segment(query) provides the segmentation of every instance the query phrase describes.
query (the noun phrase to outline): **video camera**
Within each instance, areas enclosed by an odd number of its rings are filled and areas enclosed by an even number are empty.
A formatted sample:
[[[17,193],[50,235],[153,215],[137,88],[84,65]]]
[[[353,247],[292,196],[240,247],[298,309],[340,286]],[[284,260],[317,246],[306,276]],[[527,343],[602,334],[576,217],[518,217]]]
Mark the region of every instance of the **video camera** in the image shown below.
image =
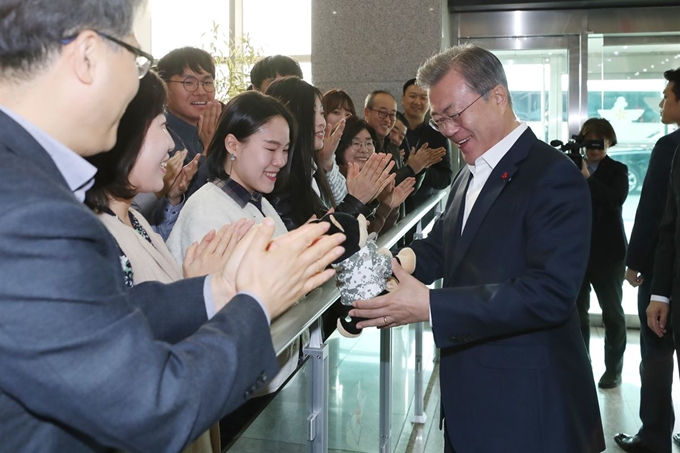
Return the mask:
[[[578,135],[572,135],[572,137],[566,144],[559,140],[554,140],[550,142],[550,146],[557,147],[569,157],[580,170],[582,167],[583,157],[580,152],[581,149],[604,149],[605,147],[604,140],[585,140],[585,136],[576,134]]]

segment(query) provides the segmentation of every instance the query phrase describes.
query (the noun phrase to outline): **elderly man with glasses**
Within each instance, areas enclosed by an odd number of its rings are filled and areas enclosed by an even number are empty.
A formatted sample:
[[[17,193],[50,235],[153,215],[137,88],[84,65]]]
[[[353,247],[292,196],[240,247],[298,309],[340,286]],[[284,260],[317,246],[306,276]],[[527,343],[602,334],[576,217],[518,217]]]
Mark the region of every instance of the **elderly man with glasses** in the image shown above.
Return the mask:
[[[418,71],[418,84],[427,90],[432,111],[432,124],[459,147],[467,165],[455,177],[446,209],[427,238],[410,244],[416,255],[416,271],[410,276],[393,260],[394,272],[400,283],[394,292],[366,301],[357,301],[349,315],[366,318],[358,327],[378,326],[384,328],[422,321],[431,323],[435,343],[440,349],[441,414],[445,431],[445,452],[509,452],[596,453],[605,449],[602,426],[592,371],[581,334],[575,302],[588,262],[591,213],[589,188],[579,170],[565,155],[537,139],[530,129],[515,118],[504,70],[496,55],[473,45],[457,46],[429,59]],[[424,285],[443,277],[442,289],[429,289]]]

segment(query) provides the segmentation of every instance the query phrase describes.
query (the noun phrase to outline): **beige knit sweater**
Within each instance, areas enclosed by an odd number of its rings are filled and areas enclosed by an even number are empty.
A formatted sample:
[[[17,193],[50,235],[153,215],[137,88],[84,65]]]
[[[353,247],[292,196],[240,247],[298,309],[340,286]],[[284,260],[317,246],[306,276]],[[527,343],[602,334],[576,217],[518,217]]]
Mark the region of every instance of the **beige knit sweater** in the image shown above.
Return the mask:
[[[253,219],[257,225],[265,218],[257,208],[249,203],[243,208],[230,196],[214,184],[209,182],[204,185],[187,200],[169,237],[167,243],[168,247],[178,263],[182,262],[186,251],[193,242],[199,241],[212,229],[217,230],[227,223],[231,223],[243,218]],[[260,396],[275,392],[296,369],[299,355],[300,341],[305,345],[309,343],[309,334],[305,331],[301,339],[297,339],[288,349],[279,355],[278,360],[280,371],[269,384],[258,392],[255,396]],[[262,210],[267,217],[272,218],[275,224],[275,236],[285,234],[287,229],[273,207],[266,199],[262,197]]]
[[[133,271],[133,281],[135,285],[147,281],[159,281],[165,283],[171,283],[183,278],[183,273],[181,267],[173,258],[160,235],[154,232],[143,216],[133,209],[129,210],[148,234],[153,244],[150,243],[131,227],[125,224],[116,217],[105,213],[97,215],[107,229],[115,238],[123,252],[128,258]],[[195,441],[184,449],[182,453],[220,453],[220,440],[219,427],[216,423],[210,430],[205,432]]]

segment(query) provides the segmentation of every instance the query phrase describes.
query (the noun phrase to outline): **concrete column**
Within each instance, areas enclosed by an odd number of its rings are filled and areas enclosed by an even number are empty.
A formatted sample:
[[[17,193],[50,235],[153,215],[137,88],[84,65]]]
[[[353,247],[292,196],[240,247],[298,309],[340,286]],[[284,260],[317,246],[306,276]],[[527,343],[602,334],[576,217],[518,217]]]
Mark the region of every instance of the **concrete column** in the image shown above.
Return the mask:
[[[396,98],[401,111],[402,83],[416,76],[417,68],[431,55],[440,51],[443,46],[442,38],[444,26],[448,26],[449,19],[445,0],[312,0],[312,74],[314,84],[323,92],[332,88],[343,89],[353,98],[359,116],[363,116],[363,105],[366,95],[377,88],[391,92]],[[447,37],[444,46],[449,43]]]

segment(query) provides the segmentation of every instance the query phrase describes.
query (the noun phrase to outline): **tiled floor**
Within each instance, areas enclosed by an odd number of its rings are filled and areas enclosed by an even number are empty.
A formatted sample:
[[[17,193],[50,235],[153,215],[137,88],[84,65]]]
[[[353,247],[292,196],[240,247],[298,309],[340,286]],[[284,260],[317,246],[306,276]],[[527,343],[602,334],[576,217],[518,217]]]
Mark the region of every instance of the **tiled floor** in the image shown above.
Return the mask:
[[[612,439],[617,432],[636,433],[640,425],[639,412],[640,388],[639,367],[640,359],[639,330],[629,330],[627,346],[624,358],[624,368],[622,378],[622,384],[619,388],[608,390],[598,389],[598,396],[607,446],[606,452],[612,453],[621,451]],[[594,376],[597,380],[604,371],[604,328],[593,328],[591,332],[591,352]],[[675,370],[673,389],[673,396],[676,414],[680,413],[680,388],[677,370]],[[675,431],[680,431],[680,421],[676,420]],[[680,453],[680,448],[674,446],[674,452]]]
[[[638,413],[640,383],[638,369],[640,359],[639,338],[639,330],[629,330],[627,347],[624,358],[623,383],[619,388],[608,390],[597,389],[607,447],[606,452],[611,453],[621,452],[613,440],[614,435],[619,432],[625,432],[629,434],[635,434],[640,426],[640,421]],[[438,409],[439,405],[438,394],[433,392],[433,396],[428,403],[427,412],[433,415],[424,426],[415,426],[410,447],[398,449],[398,453],[443,453],[443,441],[442,434],[430,420],[438,420]],[[604,370],[604,341],[602,328],[593,327],[591,333],[591,349],[594,379],[598,380]],[[676,414],[680,413],[680,387],[678,383],[678,375],[676,371],[674,378],[673,396]],[[432,380],[435,381],[434,390],[438,389],[438,381],[436,373]],[[680,431],[680,421],[676,421],[676,432]],[[674,446],[674,453],[680,453],[680,448]]]
[[[329,452],[334,453],[364,452],[379,453],[379,332],[371,328],[357,339],[345,339],[334,334],[329,341],[330,389]],[[414,327],[393,328],[393,370],[391,450],[395,453],[443,453],[443,437],[438,428],[439,384],[434,367],[434,351],[431,333],[426,331],[424,341],[424,363],[426,383],[430,380],[426,408],[427,420],[425,424],[412,425],[414,372]],[[307,387],[308,369],[302,369],[228,452],[297,453],[307,452]],[[618,432],[636,433],[640,423],[638,414],[639,396],[639,330],[629,330],[627,348],[624,362],[623,385],[616,389],[598,391],[608,453],[620,452],[612,437]],[[604,369],[602,328],[593,328],[591,340],[594,379],[598,380]],[[675,382],[673,395],[676,402],[676,413],[680,413],[680,386]],[[676,431],[680,431],[680,420],[676,425]],[[674,453],[680,453],[680,448],[675,447]]]

